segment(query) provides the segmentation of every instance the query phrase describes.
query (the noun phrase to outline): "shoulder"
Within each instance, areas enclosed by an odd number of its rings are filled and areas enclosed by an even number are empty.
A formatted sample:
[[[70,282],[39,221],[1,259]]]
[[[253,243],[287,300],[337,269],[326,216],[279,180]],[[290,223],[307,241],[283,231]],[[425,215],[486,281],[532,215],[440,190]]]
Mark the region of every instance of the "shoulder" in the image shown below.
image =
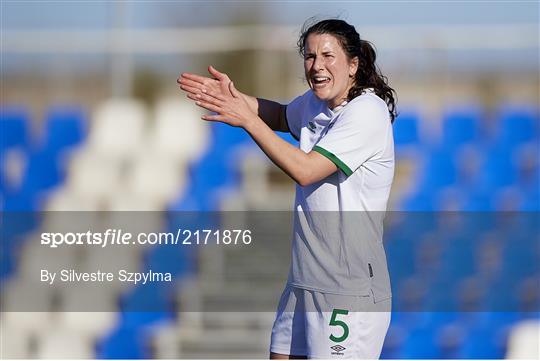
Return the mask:
[[[387,106],[385,102],[375,94],[365,93],[350,101],[343,109],[337,120],[337,124],[341,123],[341,126],[348,129],[352,129],[363,134],[386,134],[391,128],[391,122]]]
[[[288,118],[294,122],[301,124],[310,120],[315,116],[320,113],[324,111],[325,107],[325,103],[321,102],[313,93],[310,89],[303,94],[297,97],[291,102],[286,106],[286,114]]]
[[[365,119],[372,119],[376,118],[379,122],[386,120],[390,121],[390,119],[387,104],[371,90],[366,90],[364,93],[351,100],[344,108],[343,112],[345,116],[351,115],[356,116],[360,116]]]
[[[372,92],[367,92],[351,100],[343,109],[336,122],[345,129],[367,135],[368,133],[372,136],[378,134],[382,135],[386,134],[392,130],[391,121],[386,103],[380,98]]]
[[[313,96],[311,89],[309,89],[304,93],[294,98],[288,105],[292,105],[309,102]]]

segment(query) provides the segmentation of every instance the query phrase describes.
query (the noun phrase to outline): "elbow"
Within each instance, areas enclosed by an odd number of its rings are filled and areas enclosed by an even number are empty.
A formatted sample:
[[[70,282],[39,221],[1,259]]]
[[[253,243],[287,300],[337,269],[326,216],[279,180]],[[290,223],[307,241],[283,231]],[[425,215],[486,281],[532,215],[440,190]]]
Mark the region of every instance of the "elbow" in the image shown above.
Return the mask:
[[[296,181],[299,185],[303,187],[311,185],[314,182],[310,182],[309,180],[301,178],[302,179],[297,179]]]
[[[302,171],[295,179],[296,183],[303,187],[311,185],[317,181],[311,173],[311,172],[306,171]]]
[[[317,153],[307,154],[304,162],[298,162],[296,167],[292,170],[291,176],[297,184],[304,187],[309,186],[321,181],[336,171],[337,167],[325,158]]]
[[[307,161],[297,168],[293,177],[296,183],[303,187],[309,186],[314,184],[324,179],[329,175],[336,171],[336,167],[331,163],[331,167],[322,166],[315,161],[316,160],[311,159],[309,155],[306,155]]]

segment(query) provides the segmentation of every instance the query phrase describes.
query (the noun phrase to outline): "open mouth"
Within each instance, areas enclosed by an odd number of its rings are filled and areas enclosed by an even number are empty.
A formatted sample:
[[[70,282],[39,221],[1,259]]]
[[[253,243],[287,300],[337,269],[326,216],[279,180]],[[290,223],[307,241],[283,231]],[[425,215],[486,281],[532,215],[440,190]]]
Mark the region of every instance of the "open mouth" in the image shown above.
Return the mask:
[[[323,86],[330,82],[330,78],[329,77],[321,76],[315,76],[311,78],[311,83],[312,81],[313,86]]]

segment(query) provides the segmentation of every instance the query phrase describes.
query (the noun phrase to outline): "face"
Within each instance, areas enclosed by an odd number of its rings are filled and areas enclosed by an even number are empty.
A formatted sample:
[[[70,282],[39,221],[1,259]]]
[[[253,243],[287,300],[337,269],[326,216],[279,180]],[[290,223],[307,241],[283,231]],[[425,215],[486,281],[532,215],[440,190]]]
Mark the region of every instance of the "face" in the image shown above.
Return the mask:
[[[332,109],[342,103],[347,98],[348,92],[353,84],[358,65],[358,57],[350,60],[347,56],[336,37],[329,34],[310,34],[305,41],[304,62],[305,75],[310,87],[316,96],[320,99],[327,102],[328,107]]]

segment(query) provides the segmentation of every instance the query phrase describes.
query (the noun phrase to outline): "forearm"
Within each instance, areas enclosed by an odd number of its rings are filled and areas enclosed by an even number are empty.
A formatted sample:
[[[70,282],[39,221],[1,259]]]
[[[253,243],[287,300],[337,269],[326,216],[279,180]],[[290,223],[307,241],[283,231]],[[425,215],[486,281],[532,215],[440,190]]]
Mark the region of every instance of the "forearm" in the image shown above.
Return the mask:
[[[253,99],[247,98],[237,91],[232,81],[229,85],[231,96],[224,95],[211,91],[195,95],[197,105],[217,114],[208,114],[201,116],[204,120],[225,122],[230,125],[244,128],[269,158],[297,183],[303,186],[322,180],[336,171],[337,167],[332,160],[316,152],[306,153],[280,138],[253,109],[254,103]]]
[[[244,94],[244,98],[249,105],[250,109],[260,117],[271,129],[275,131],[288,132],[289,129],[286,123],[285,112],[286,106],[274,101],[254,97],[250,96]]]
[[[311,184],[315,179],[311,171],[314,167],[310,164],[312,161],[310,155],[292,145],[279,137],[272,130],[262,119],[257,118],[245,125],[245,129],[262,150],[270,159],[274,163],[288,175],[297,183],[301,185]]]

